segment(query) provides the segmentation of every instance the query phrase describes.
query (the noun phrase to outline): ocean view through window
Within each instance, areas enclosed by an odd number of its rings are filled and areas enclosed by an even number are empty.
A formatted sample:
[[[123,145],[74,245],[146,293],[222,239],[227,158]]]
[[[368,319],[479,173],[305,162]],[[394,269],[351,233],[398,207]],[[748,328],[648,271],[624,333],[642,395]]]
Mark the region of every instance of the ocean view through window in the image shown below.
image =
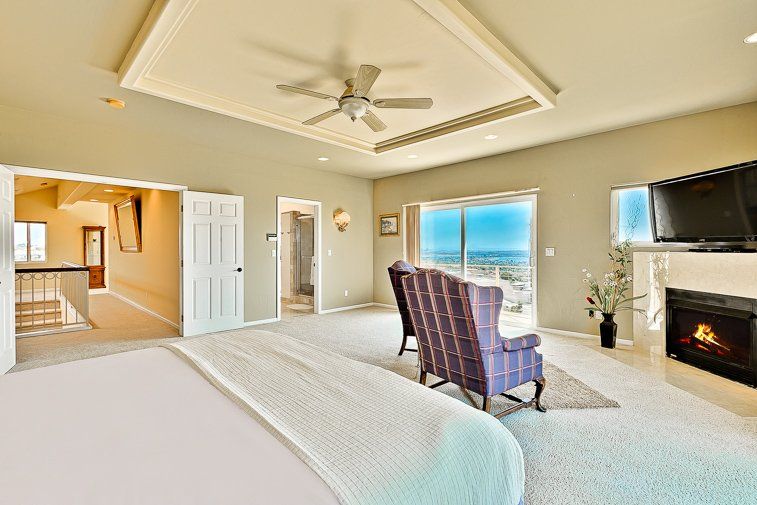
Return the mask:
[[[428,207],[421,210],[420,225],[420,250],[422,267],[439,269],[480,285],[497,286],[503,290],[504,298],[501,320],[508,325],[533,326],[534,229],[535,200],[530,197],[516,197],[509,201],[483,204],[476,203],[439,207]]]

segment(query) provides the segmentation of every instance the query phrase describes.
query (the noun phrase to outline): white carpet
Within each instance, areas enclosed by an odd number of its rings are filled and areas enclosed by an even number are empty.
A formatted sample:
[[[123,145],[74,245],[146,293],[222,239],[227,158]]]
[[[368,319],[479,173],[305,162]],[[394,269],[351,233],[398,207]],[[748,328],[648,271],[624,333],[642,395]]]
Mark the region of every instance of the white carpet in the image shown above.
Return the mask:
[[[752,427],[740,417],[591,349],[574,339],[543,334],[542,352],[550,362],[618,404],[619,408],[573,409],[552,409],[544,414],[528,409],[506,417],[503,422],[514,434],[523,448],[526,466],[526,505],[557,504],[757,504],[757,435]],[[323,315],[303,315],[256,328],[279,332],[316,343],[326,349],[392,370],[411,379],[416,377],[416,353],[397,356],[401,338],[401,323],[396,311],[379,308],[368,308]],[[80,359],[132,349],[99,346],[95,348],[78,348],[62,360]],[[140,347],[164,343],[158,340],[134,342]],[[519,330],[507,331],[510,336],[518,334]]]
[[[757,435],[742,418],[604,355],[568,338],[544,335],[543,353],[548,360],[619,404],[620,408],[551,410],[544,414],[529,409],[504,418],[503,422],[514,434],[523,448],[526,464],[526,501],[527,505],[556,504],[757,504]],[[415,353],[396,356],[400,341],[401,329],[398,313],[389,309],[370,308],[318,316],[305,316],[258,327],[314,341],[328,349],[383,366],[409,377],[415,376]]]

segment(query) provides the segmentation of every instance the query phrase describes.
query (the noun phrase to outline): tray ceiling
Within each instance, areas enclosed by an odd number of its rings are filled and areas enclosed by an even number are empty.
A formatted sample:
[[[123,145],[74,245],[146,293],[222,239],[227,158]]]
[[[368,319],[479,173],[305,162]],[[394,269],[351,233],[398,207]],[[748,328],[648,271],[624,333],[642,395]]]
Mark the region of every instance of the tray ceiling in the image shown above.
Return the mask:
[[[455,0],[323,0],[300,3],[294,12],[289,3],[258,0],[168,0],[156,2],[119,71],[120,83],[124,87],[372,154],[376,154],[498,121],[553,107],[556,95]],[[354,76],[360,64],[372,64],[383,69],[367,98],[432,97],[435,105],[429,110],[372,109],[389,127],[376,133],[361,121],[353,122],[340,113],[314,126],[301,125],[303,121],[334,108],[336,103],[277,90],[275,84],[291,84],[338,97],[345,89],[344,81]]]

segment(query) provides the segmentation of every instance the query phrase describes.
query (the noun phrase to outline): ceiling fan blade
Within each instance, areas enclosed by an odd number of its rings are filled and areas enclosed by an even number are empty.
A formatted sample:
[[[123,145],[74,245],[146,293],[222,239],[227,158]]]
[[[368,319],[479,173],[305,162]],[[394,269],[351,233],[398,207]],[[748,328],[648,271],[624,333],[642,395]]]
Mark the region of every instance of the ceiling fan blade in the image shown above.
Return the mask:
[[[380,132],[387,128],[387,125],[380,120],[377,116],[370,111],[367,111],[365,115],[362,116],[362,120],[375,132]]]
[[[366,96],[368,92],[378,77],[382,70],[372,65],[361,65],[358,70],[353,86],[353,92],[354,96],[361,97]]]
[[[432,107],[434,101],[430,98],[386,98],[384,99],[377,99],[373,101],[373,105],[379,108],[390,108],[413,109],[428,109]]]
[[[337,108],[318,115],[302,123],[304,125],[314,125],[337,114],[341,112],[341,108]]]
[[[329,95],[306,89],[288,85],[279,84],[275,86],[278,89],[291,92],[311,96],[317,98],[329,100],[338,100],[336,97]]]

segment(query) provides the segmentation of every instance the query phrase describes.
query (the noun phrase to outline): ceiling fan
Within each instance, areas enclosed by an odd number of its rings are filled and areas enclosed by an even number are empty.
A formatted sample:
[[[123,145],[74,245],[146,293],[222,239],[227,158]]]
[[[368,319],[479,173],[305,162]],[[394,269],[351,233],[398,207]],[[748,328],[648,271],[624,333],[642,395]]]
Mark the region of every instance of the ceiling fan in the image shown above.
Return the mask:
[[[314,91],[293,86],[280,84],[276,86],[278,89],[326,100],[335,101],[339,104],[337,108],[318,115],[302,123],[306,125],[314,125],[322,121],[342,112],[354,122],[360,117],[375,133],[386,129],[387,125],[382,121],[368,108],[372,106],[379,108],[420,109],[429,109],[433,104],[432,98],[380,98],[372,101],[366,97],[369,91],[381,72],[380,68],[370,65],[361,65],[355,78],[346,79],[345,83],[347,87],[340,97],[337,97]]]

